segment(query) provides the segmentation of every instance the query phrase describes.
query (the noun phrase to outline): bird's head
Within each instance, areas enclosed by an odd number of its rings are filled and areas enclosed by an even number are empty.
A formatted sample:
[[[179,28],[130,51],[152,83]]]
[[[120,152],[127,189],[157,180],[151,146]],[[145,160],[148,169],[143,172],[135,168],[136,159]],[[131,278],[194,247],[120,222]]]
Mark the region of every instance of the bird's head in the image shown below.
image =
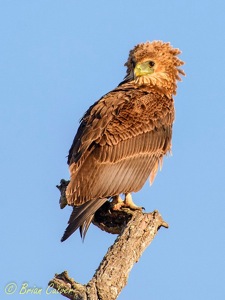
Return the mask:
[[[164,43],[160,41],[154,41],[152,42],[147,42],[136,46],[131,50],[129,55],[128,60],[125,64],[127,67],[127,75],[125,78],[125,82],[134,80],[136,85],[140,86],[142,85],[153,86],[164,91],[171,98],[172,94],[176,94],[176,87],[177,89],[176,81],[181,79],[179,75],[185,75],[184,71],[178,68],[185,63],[176,56],[182,52],[178,49],[174,48],[168,43]]]

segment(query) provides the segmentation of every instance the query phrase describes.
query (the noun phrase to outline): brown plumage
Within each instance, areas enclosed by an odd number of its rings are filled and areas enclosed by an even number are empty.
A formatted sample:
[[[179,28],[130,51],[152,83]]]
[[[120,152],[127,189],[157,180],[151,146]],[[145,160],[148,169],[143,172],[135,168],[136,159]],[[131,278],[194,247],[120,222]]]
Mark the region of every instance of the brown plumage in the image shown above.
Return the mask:
[[[140,191],[149,176],[152,183],[158,170],[158,166],[162,164],[162,157],[171,150],[172,125],[174,120],[174,102],[172,96],[176,94],[176,81],[180,79],[179,74],[185,75],[179,67],[184,63],[176,56],[180,53],[179,49],[172,48],[170,44],[159,41],[155,41],[137,45],[130,52],[128,60],[125,65],[127,69],[127,75],[117,88],[108,93],[90,107],[84,115],[69,152],[68,161],[71,177],[66,193],[68,204],[74,207],[68,226],[61,241],[67,239],[78,227],[84,238],[96,210],[109,198],[123,194]]]

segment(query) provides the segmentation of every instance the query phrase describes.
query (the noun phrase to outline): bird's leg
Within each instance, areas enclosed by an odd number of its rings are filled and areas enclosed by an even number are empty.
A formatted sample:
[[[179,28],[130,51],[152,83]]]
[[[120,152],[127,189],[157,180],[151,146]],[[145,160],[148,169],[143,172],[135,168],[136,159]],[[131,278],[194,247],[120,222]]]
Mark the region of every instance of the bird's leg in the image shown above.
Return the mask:
[[[125,196],[124,205],[125,207],[129,207],[130,209],[137,210],[141,210],[145,208],[141,207],[140,207],[135,204],[132,199],[131,193],[126,193]]]
[[[120,210],[121,207],[124,206],[124,203],[120,196],[121,195],[117,195],[113,197],[113,201],[111,202],[111,206],[113,210]]]

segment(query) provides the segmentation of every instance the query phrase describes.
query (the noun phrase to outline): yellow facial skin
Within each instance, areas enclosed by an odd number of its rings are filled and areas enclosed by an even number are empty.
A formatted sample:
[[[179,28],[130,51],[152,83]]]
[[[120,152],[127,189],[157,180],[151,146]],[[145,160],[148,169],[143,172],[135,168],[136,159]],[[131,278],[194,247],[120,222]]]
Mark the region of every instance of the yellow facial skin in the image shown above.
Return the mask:
[[[143,76],[144,75],[148,75],[154,73],[154,67],[155,63],[152,61],[145,61],[147,62],[139,63],[135,66],[134,71],[135,77]]]

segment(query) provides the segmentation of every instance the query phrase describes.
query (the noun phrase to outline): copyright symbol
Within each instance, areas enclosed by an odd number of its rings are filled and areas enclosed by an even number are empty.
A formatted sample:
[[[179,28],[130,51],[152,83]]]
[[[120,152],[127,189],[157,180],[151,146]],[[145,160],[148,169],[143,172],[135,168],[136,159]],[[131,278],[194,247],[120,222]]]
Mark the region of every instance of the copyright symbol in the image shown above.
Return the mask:
[[[5,293],[11,295],[9,294],[14,294],[17,289],[17,284],[15,283],[10,283],[6,285],[5,289]]]

